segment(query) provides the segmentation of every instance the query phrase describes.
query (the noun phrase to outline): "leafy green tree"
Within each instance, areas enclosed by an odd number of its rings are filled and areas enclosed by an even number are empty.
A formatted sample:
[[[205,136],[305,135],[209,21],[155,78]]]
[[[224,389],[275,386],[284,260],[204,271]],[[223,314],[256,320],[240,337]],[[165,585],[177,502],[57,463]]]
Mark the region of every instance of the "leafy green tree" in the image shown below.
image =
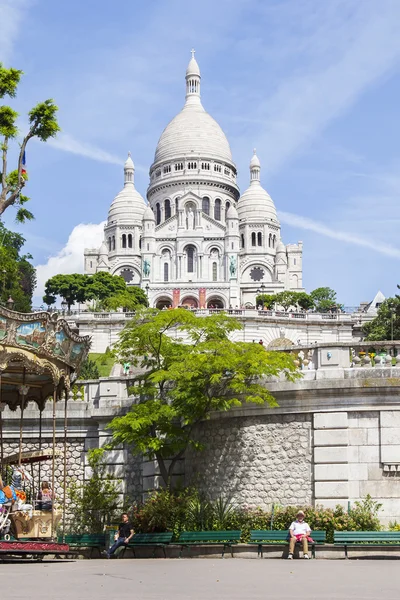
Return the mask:
[[[305,292],[294,292],[294,296],[295,304],[300,308],[304,310],[309,310],[314,307],[314,302],[311,296]]]
[[[60,274],[54,276],[47,281],[45,285],[45,294],[43,297],[43,301],[49,305],[56,303],[56,297],[59,296],[64,299],[68,306],[68,312],[75,302],[81,303],[85,302],[86,298],[87,280],[88,276],[80,274]]]
[[[90,380],[99,379],[100,375],[99,369],[97,365],[96,361],[88,357],[81,365],[78,379],[83,380]]]
[[[18,135],[17,121],[19,114],[9,105],[0,105],[0,143],[1,161],[0,182],[1,186],[0,197],[0,216],[11,206],[15,206],[17,210],[16,218],[20,223],[33,218],[33,214],[24,207],[29,198],[21,193],[27,181],[27,176],[23,164],[24,155],[29,140],[36,138],[44,142],[55,135],[60,130],[56,118],[58,108],[51,99],[39,103],[29,111],[29,129],[23,138],[19,149],[19,153],[15,170],[8,171],[8,154],[10,147],[10,142],[15,141]],[[7,69],[0,62],[0,99],[7,97],[14,98],[23,72],[13,68]]]
[[[22,312],[29,312],[31,308],[32,295],[36,284],[36,273],[35,269],[29,261],[32,257],[29,255],[21,255],[21,251],[25,241],[22,235],[9,231],[0,221],[0,302],[5,305],[10,295],[14,301],[14,310]]]
[[[276,295],[262,294],[260,294],[256,296],[256,305],[257,307],[261,305],[262,306],[269,310],[273,309],[274,305],[276,301]]]
[[[280,306],[284,309],[285,313],[289,308],[297,306],[296,305],[296,292],[288,291],[284,291],[279,293],[275,295],[275,301],[276,305]]]
[[[73,513],[69,526],[71,533],[102,533],[104,530],[104,526],[112,522],[116,515],[116,512],[119,508],[119,494],[117,482],[107,471],[103,455],[103,449],[94,449],[89,451],[88,456],[88,461],[92,474],[81,486],[73,480],[69,487],[69,496]]]
[[[366,339],[372,341],[391,340],[393,331],[393,340],[400,340],[400,296],[396,295],[396,297],[386,299],[381,305],[378,310],[377,316],[372,320],[364,324],[362,329]]]
[[[148,304],[146,295],[140,288],[134,287],[128,287],[124,291],[103,300],[102,304],[105,310],[109,310],[114,311],[122,308],[127,311],[134,311],[143,306],[147,306]]]
[[[263,377],[276,376],[282,373],[291,381],[299,376],[291,356],[277,352],[269,352],[258,344],[231,341],[229,335],[243,327],[238,321],[223,314],[199,317],[183,309],[160,311],[153,309],[145,309],[138,312],[122,332],[116,348],[116,355],[120,363],[129,362],[141,368],[141,374],[136,377],[133,390],[138,400],[126,415],[114,418],[109,425],[115,444],[127,443],[133,446],[133,452],[157,460],[164,483],[168,486],[176,464],[189,446],[200,450],[195,434],[196,426],[214,411],[226,411],[245,402],[276,406],[276,402],[263,381]]]
[[[331,310],[343,309],[343,305],[339,304],[337,300],[337,296],[336,292],[332,289],[328,287],[321,287],[312,291],[310,295],[314,303],[315,308],[316,312],[328,312]]]
[[[98,272],[95,274],[87,277],[85,281],[85,297],[87,300],[96,299],[102,301],[116,295],[126,292],[127,288],[125,281],[121,276],[113,275],[108,272]]]

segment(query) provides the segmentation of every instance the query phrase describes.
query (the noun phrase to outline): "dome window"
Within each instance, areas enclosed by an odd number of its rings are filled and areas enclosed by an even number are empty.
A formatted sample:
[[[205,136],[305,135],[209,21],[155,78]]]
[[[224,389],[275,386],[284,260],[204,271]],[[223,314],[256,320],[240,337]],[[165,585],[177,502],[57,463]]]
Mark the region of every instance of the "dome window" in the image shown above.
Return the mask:
[[[128,248],[132,248],[133,246],[133,241],[132,234],[128,234],[127,238],[128,240]]]
[[[203,163],[205,162],[201,163],[201,169],[204,170],[210,170],[210,163]]]
[[[164,165],[163,172],[165,174],[167,174],[171,172],[171,167],[170,165],[166,165],[165,167]]]
[[[193,170],[197,169],[197,162],[189,162],[188,164],[188,168],[189,170]]]
[[[116,249],[115,240],[115,236],[113,236],[112,239],[112,250],[115,250]]]
[[[157,170],[155,174],[156,178],[159,178],[161,175],[161,170]]]
[[[262,246],[262,232],[258,232],[257,235],[257,244],[258,246]]]
[[[183,169],[183,163],[179,163],[175,164],[175,171],[182,171]]]
[[[225,167],[224,170],[224,174],[229,176],[230,175],[230,171],[229,169]]]
[[[122,236],[122,248],[126,248],[127,247],[126,242],[126,236],[124,233]]]
[[[108,239],[108,249],[110,253],[112,249],[112,241],[110,236]]]
[[[252,232],[251,237],[251,244],[254,248],[256,245],[256,233],[254,232]]]
[[[169,199],[166,199],[164,202],[164,216],[165,220],[170,218],[171,216],[171,204]]]
[[[160,224],[161,220],[161,212],[160,205],[158,202],[156,205],[156,223],[157,225]]]
[[[245,241],[244,234],[241,234],[241,248],[244,249],[245,247]]]
[[[222,166],[219,164],[214,164],[214,171],[216,172],[220,172],[221,174],[222,170]]]
[[[213,262],[212,265],[212,278],[213,282],[216,282],[218,278],[218,269],[217,262]]]
[[[207,197],[203,197],[202,202],[202,212],[209,216],[210,213],[210,199]]]
[[[214,210],[214,219],[218,221],[221,221],[221,200],[217,198],[215,201]]]
[[[169,265],[166,261],[164,264],[164,282],[168,282],[169,280]]]

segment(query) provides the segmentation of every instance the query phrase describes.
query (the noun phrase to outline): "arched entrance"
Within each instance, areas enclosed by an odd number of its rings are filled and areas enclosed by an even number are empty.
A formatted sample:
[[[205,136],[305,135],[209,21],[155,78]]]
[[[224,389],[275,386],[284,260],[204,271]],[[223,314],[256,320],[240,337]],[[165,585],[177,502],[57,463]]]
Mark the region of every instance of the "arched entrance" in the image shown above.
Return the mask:
[[[198,301],[195,297],[189,296],[186,297],[181,300],[181,305],[190,308],[198,308]]]
[[[285,337],[279,337],[281,338],[272,339],[274,340],[270,341],[267,347],[269,349],[286,348],[292,346],[294,346],[294,343],[289,339]]]
[[[212,297],[208,299],[207,304],[207,308],[222,309],[224,309],[224,304],[223,300],[219,297]]]
[[[160,310],[161,310],[165,308],[170,308],[168,307],[172,306],[172,299],[167,297],[162,297],[156,300],[155,307]]]

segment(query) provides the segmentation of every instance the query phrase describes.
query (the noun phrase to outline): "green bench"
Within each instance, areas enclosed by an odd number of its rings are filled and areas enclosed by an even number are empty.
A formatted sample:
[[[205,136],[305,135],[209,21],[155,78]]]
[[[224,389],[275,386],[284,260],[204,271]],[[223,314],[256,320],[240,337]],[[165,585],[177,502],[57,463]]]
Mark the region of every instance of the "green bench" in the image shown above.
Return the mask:
[[[387,547],[400,546],[400,531],[334,531],[334,546],[344,546],[345,557],[348,558],[348,547],[357,547],[361,546],[374,547]]]
[[[251,530],[249,544],[257,544],[258,548],[258,556],[263,557],[263,546],[284,545],[288,545],[289,530]],[[315,546],[325,544],[326,540],[326,531],[316,530],[311,532],[311,536],[314,541],[313,543],[309,542],[313,558],[315,558]],[[301,542],[295,542],[298,544]]]
[[[155,553],[157,548],[162,548],[165,559],[166,557],[166,546],[171,543],[173,536],[173,532],[163,532],[161,533],[138,533],[134,535],[126,546],[122,548],[121,557],[123,556],[127,548],[132,549],[135,558],[136,557],[135,548],[140,547],[144,547],[149,546],[153,547],[153,558],[155,557]]]
[[[225,548],[230,548],[232,559],[233,557],[233,545],[238,544],[240,540],[241,534],[241,530],[228,530],[226,531],[186,531],[181,533],[177,542],[181,547],[179,555],[179,559],[182,556],[183,548],[188,548],[190,554],[191,546],[208,544],[217,545],[223,545],[222,556],[223,559],[225,552]]]
[[[71,549],[90,549],[90,557],[92,557],[93,551],[96,550],[100,553],[98,554],[101,555],[101,551],[104,550],[106,542],[106,536],[104,532],[100,534],[73,534],[65,536],[65,543],[68,544]],[[63,537],[59,536],[58,540],[60,544],[63,540]]]

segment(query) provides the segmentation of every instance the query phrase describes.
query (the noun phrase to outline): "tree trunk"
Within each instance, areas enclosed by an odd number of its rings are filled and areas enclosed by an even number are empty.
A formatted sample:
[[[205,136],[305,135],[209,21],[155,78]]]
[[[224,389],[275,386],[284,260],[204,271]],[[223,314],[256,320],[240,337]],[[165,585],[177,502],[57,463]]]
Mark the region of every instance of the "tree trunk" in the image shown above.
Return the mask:
[[[164,458],[158,453],[156,453],[156,460],[157,460],[160,471],[161,476],[164,482],[166,487],[169,487],[169,472],[166,467]]]

